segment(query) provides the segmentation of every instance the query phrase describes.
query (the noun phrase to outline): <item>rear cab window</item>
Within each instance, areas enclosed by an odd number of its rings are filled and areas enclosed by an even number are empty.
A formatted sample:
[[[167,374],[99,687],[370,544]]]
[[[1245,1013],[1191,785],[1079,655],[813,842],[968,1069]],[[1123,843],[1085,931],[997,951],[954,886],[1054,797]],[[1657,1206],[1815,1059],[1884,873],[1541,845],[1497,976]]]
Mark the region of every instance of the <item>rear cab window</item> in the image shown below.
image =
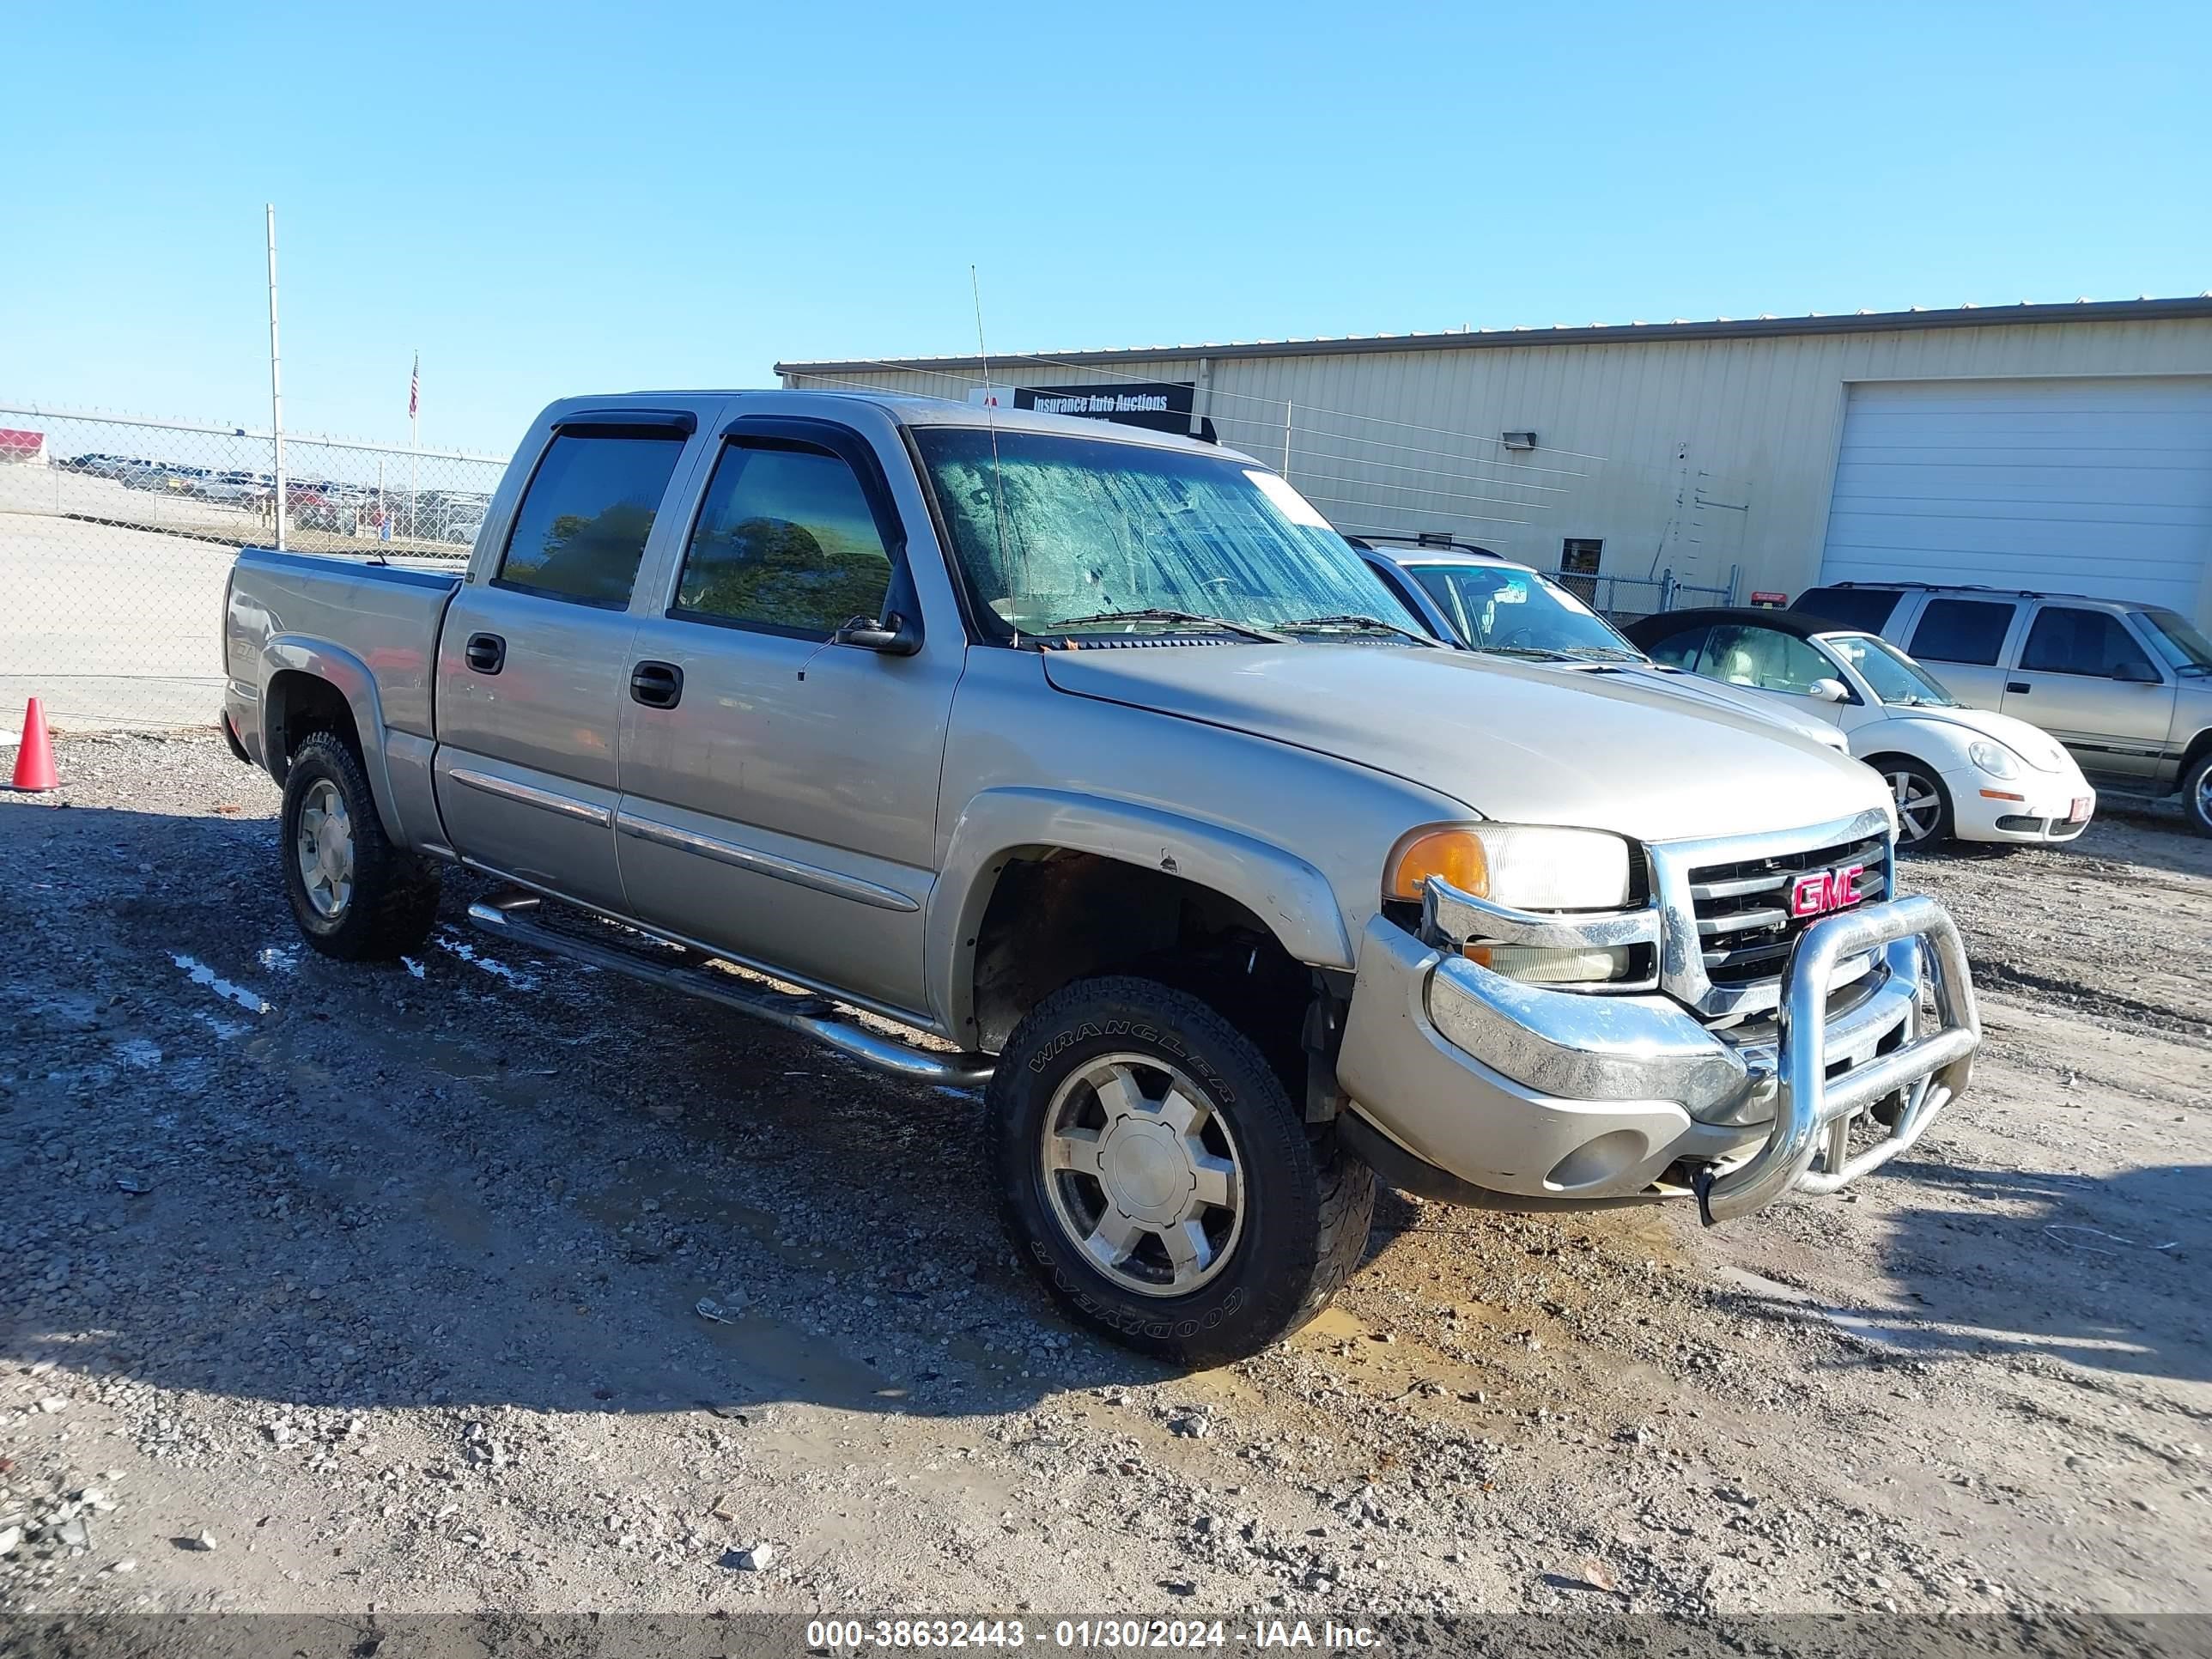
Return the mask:
[[[627,607],[649,533],[687,440],[686,432],[673,427],[581,427],[557,432],[538,461],[521,500],[492,585],[564,601],[617,611]]]

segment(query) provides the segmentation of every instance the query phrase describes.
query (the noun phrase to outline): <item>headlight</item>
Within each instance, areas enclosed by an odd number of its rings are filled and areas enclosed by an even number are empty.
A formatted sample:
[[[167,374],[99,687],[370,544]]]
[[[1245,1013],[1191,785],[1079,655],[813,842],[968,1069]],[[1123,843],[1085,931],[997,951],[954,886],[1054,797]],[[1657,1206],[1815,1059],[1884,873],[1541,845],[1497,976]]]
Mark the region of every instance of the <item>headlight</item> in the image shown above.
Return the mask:
[[[1630,890],[1628,844],[1621,837],[1604,832],[1547,827],[1482,823],[1431,826],[1401,837],[1386,867],[1383,890],[1385,898],[1419,902],[1426,878],[1435,874],[1463,891],[1519,908],[1536,910],[1603,909],[1625,904]]]
[[[1978,768],[1990,775],[2002,779],[2012,779],[2019,775],[2014,757],[2009,750],[2001,744],[1986,739],[1972,743],[1968,750],[1969,758]]]
[[[1629,847],[1621,837],[1603,832],[1548,827],[1482,824],[1431,826],[1407,835],[1394,848],[1384,873],[1384,898],[1419,902],[1426,878],[1433,875],[1466,893],[1523,910],[1605,910],[1624,906],[1631,890]],[[1626,977],[1631,969],[1627,948],[1553,949],[1475,940],[1465,946],[1468,957],[1504,975],[1534,983],[1595,983]]]

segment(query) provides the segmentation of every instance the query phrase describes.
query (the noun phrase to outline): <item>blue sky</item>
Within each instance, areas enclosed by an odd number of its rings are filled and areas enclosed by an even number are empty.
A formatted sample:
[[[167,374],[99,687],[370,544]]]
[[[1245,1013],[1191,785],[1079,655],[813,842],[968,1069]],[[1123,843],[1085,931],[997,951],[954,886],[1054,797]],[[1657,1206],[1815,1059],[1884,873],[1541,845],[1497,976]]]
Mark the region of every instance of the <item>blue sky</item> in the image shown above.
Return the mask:
[[[422,352],[424,443],[505,451],[543,402],[567,392],[653,385],[766,385],[776,359],[972,350],[969,264],[979,266],[991,343],[1011,349],[2196,293],[2212,286],[2212,15],[2202,7],[1405,5],[702,5],[80,4],[11,7],[0,80],[12,161],[0,175],[0,396],[248,422],[266,416],[264,201],[279,209],[288,426],[374,437],[404,436],[410,354]]]

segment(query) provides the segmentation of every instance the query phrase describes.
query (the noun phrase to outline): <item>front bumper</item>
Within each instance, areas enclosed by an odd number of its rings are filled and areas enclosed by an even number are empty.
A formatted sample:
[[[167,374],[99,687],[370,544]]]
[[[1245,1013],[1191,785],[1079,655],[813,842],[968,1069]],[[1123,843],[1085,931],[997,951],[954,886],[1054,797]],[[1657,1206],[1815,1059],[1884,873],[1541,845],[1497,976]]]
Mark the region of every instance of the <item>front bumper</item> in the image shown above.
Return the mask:
[[[2082,833],[2094,817],[2097,798],[2094,789],[2076,775],[2072,780],[2041,774],[2014,780],[1997,780],[1975,769],[1943,775],[1953,800],[1954,833],[1962,840],[2034,844],[2070,841]],[[2076,799],[2089,802],[2089,812],[2078,820],[2070,817],[2073,803]]]
[[[1906,1150],[1967,1084],[1979,1031],[1962,943],[1951,920],[1933,901],[1918,897],[1865,906],[1807,927],[1790,954],[1775,1018],[1711,1030],[1669,998],[1556,991],[1506,978],[1377,917],[1368,927],[1337,1072],[1354,1112],[1401,1149],[1470,1187],[1557,1207],[1697,1194],[1709,1220],[1748,1213],[1794,1188],[1831,1192]],[[1876,1104],[1895,1097],[1881,1137],[1854,1153],[1853,1132]],[[1935,992],[1936,1018],[1925,1020],[1918,1004],[1923,981]]]

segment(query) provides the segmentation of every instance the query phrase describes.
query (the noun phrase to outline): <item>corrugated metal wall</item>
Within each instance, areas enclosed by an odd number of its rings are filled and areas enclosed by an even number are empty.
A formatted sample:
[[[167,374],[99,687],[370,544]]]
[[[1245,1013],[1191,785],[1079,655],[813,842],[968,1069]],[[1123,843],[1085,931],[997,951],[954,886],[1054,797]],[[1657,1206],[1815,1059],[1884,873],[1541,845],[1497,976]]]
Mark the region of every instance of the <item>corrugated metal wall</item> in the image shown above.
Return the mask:
[[[1678,582],[1720,585],[1740,563],[1743,588],[1798,592],[1815,580],[1848,385],[1869,380],[2212,373],[2212,319],[2181,319],[1977,326],[1735,339],[1650,340],[1511,346],[1061,366],[1034,358],[994,359],[994,380],[1033,386],[1194,380],[1224,441],[1283,468],[1288,416],[1288,476],[1346,530],[1449,532],[1550,569],[1567,538],[1601,538],[1605,574],[1631,578],[1671,568]],[[848,384],[961,398],[981,375],[951,363],[931,370],[842,370],[833,378],[789,377],[792,385]],[[1532,429],[1534,451],[1509,452],[1499,434]]]

